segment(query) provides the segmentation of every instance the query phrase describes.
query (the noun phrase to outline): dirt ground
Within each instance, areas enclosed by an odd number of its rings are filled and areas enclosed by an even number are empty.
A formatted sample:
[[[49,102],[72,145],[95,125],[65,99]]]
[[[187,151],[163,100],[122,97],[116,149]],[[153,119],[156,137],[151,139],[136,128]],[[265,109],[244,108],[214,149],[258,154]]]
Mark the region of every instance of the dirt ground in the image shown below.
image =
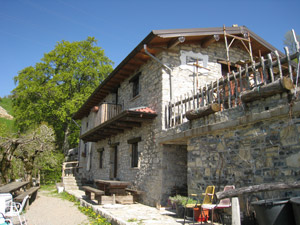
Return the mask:
[[[88,224],[88,218],[78,210],[77,206],[73,203],[69,201],[50,195],[48,191],[39,191],[38,196],[34,202],[30,206],[28,210],[26,211],[25,216],[27,220],[28,225],[81,225]]]

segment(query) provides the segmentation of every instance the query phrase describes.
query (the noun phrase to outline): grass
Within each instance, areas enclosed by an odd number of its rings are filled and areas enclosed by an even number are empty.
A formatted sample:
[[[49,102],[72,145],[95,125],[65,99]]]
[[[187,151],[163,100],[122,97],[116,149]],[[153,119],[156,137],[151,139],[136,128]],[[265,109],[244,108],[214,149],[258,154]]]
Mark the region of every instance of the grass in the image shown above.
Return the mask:
[[[56,189],[55,185],[45,185],[41,186],[40,190],[43,190],[49,192],[49,195],[54,197],[58,197],[64,200],[66,200],[74,203],[82,213],[86,215],[89,219],[89,225],[112,225],[106,219],[95,213],[91,207],[86,207],[80,206],[80,204],[74,196],[69,194],[66,192],[58,193]]]
[[[1,126],[3,130],[0,129],[0,134],[5,133],[15,133],[17,132],[17,128],[15,127],[14,118],[13,120],[9,120],[4,118],[0,118],[0,126]],[[13,113],[12,102],[11,98],[3,97],[5,98],[0,98],[0,106],[5,109],[8,113],[9,114],[13,116]]]
[[[13,116],[12,100],[11,98],[3,97],[5,98],[1,98],[0,101],[0,106],[5,109],[8,113],[9,114]]]

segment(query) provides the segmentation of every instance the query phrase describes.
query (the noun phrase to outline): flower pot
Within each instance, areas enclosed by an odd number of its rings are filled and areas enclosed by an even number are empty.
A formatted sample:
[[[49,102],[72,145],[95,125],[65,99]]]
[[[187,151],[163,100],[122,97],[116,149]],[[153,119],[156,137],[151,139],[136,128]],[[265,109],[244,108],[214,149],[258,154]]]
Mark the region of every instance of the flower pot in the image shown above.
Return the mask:
[[[209,217],[209,210],[207,209],[198,208],[194,208],[194,219],[198,222],[207,222],[207,221]]]
[[[184,207],[181,205],[176,204],[176,214],[178,218],[184,218]]]

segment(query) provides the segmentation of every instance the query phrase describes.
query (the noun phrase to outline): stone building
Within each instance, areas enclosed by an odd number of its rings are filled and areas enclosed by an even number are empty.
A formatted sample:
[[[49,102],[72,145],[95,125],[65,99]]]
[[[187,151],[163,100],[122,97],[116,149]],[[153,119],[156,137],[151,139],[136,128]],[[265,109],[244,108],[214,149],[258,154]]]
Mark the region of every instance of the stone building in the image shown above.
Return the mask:
[[[300,106],[295,99],[291,105],[291,92],[285,91],[244,103],[240,101],[238,92],[234,93],[233,86],[239,73],[231,73],[233,81],[225,82],[231,71],[240,71],[240,78],[244,81],[251,76],[245,68],[252,67],[261,60],[260,56],[268,57],[268,53],[275,52],[278,59],[285,56],[246,27],[226,27],[225,31],[221,28],[182,29],[176,30],[156,30],[151,32],[114,70],[98,87],[72,118],[81,120],[81,129],[79,151],[80,176],[91,181],[95,179],[114,179],[132,182],[132,188],[144,191],[141,201],[147,205],[165,204],[169,195],[176,193],[202,193],[207,185],[215,185],[219,191],[228,183],[240,187],[270,182],[299,180],[300,174],[299,112]],[[203,99],[207,103],[219,100],[221,108],[218,112],[191,120],[186,119],[187,104],[196,104],[199,108]],[[252,87],[263,87],[271,78],[271,72],[266,72],[268,78],[264,78],[265,70],[256,70],[255,75],[260,72]],[[286,72],[287,66],[272,71],[272,79],[283,75],[279,71]],[[236,82],[235,90],[244,90],[243,84]],[[208,92],[216,86],[217,80],[218,91]],[[219,90],[219,81],[223,94]],[[270,60],[277,57],[273,54]],[[202,97],[205,91],[207,98]],[[232,104],[227,100],[234,99]],[[223,78],[223,90],[221,87]],[[282,193],[287,195],[292,193]]]

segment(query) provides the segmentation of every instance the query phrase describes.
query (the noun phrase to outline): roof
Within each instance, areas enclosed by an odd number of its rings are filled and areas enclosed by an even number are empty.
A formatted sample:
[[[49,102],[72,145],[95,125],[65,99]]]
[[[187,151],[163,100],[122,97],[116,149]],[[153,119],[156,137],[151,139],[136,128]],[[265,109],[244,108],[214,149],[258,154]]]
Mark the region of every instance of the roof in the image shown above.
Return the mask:
[[[147,44],[147,49],[151,54],[155,55],[164,50],[171,48],[178,43],[178,37],[184,36],[185,38],[184,44],[201,43],[199,44],[206,45],[212,42],[212,35],[219,34],[220,38],[219,42],[224,41],[224,35],[223,27],[216,28],[206,28],[184,29],[154,30],[149,33],[130,53],[112,72],[95,90],[77,112],[73,115],[73,119],[81,119],[89,114],[92,107],[99,104],[109,93],[115,92],[121,83],[135,72],[139,68],[151,58],[144,52],[144,44]],[[280,51],[243,25],[239,27],[226,27],[226,33],[229,34],[243,37],[243,33],[250,33],[252,52],[254,56],[265,55],[273,51],[277,50],[279,54],[283,55]],[[243,43],[235,42],[243,48]]]

